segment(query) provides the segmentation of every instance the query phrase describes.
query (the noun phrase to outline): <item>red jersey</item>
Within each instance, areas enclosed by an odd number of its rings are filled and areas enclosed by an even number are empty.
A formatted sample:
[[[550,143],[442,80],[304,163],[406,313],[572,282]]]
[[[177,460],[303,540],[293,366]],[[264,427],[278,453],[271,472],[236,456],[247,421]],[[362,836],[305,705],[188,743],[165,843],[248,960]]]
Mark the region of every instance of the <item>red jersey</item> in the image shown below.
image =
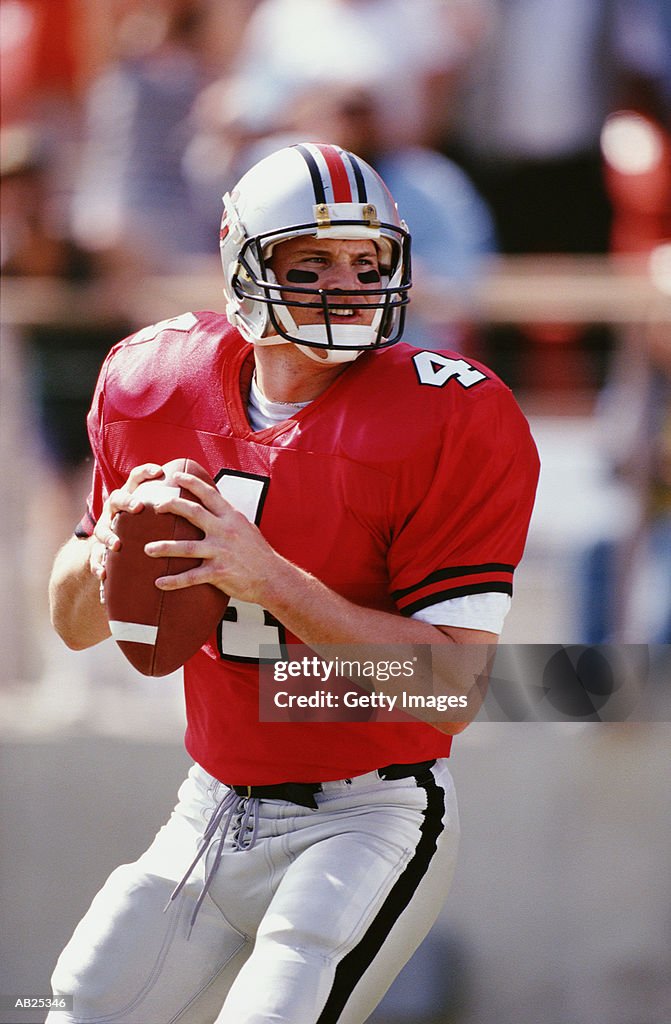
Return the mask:
[[[315,400],[285,421],[254,433],[246,413],[254,351],[219,313],[190,313],[136,333],[112,349],[102,369],[87,425],[96,462],[89,510],[77,532],[90,534],[109,492],[123,484],[132,468],[144,462],[164,463],[179,457],[193,458],[211,473],[223,495],[253,521],[279,553],[355,604],[405,616],[452,597],[488,592],[512,593],[513,572],[522,554],[537,482],[538,459],[528,426],[508,388],[487,369],[451,353],[422,352],[403,344],[362,354]],[[288,781],[322,781],[354,776],[391,763],[420,761],[448,755],[452,738],[421,722],[260,722],[258,706],[258,652],[300,642],[262,608],[233,600],[217,631],[184,668],[187,721],[186,746],[193,759],[225,783],[259,785]]]

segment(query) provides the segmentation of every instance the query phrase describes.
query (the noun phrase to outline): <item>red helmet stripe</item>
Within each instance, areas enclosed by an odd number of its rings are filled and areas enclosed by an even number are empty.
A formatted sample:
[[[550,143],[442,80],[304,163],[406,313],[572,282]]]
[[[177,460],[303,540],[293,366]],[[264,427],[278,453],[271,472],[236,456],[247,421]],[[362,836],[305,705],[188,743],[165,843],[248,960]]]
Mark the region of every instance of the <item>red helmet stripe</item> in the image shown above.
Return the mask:
[[[316,145],[316,148],[320,151],[324,158],[330,175],[333,192],[333,200],[337,203],[343,202],[352,203],[352,192],[346,167],[342,158],[339,153],[333,146],[323,145]]]

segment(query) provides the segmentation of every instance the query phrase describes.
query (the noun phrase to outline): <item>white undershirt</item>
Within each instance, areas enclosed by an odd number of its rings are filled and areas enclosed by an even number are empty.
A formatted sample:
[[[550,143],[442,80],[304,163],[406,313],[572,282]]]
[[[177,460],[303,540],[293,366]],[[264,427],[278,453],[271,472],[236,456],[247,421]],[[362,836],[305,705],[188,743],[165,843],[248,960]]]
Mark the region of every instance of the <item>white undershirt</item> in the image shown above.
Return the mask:
[[[256,432],[275,425],[288,419],[307,406],[310,402],[288,403],[273,402],[267,399],[259,389],[254,375],[252,379],[248,407],[248,417],[251,425]]]
[[[480,594],[468,595],[443,601],[421,610],[413,615],[415,619],[439,626],[451,626],[488,631],[497,634],[501,633],[505,617],[511,605],[511,599],[507,595],[494,592]],[[310,402],[292,403],[272,402],[265,397],[258,387],[254,375],[251,385],[248,406],[248,415],[251,426],[257,431],[268,428],[286,420],[307,406]]]

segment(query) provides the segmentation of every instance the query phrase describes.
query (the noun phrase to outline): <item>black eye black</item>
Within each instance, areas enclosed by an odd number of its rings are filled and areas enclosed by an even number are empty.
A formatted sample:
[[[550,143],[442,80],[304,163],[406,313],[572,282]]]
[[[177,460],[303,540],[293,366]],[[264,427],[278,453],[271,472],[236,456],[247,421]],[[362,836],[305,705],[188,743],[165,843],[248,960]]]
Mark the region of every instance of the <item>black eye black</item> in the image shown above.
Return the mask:
[[[358,274],[358,280],[363,284],[376,283],[380,280],[380,276],[377,270],[371,268],[370,270],[362,272]]]
[[[318,279],[318,274],[313,271],[294,269],[287,270],[286,277],[288,281],[299,284],[315,283]]]

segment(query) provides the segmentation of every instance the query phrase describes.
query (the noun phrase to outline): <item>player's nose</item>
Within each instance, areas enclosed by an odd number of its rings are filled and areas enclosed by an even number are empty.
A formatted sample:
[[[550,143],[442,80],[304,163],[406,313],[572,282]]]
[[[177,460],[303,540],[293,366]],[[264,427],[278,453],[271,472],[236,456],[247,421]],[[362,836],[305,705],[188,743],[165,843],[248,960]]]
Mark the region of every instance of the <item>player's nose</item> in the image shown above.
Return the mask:
[[[325,288],[344,294],[356,293],[361,291],[361,283],[358,276],[360,269],[344,263],[335,263],[326,270],[322,277],[321,285]]]

